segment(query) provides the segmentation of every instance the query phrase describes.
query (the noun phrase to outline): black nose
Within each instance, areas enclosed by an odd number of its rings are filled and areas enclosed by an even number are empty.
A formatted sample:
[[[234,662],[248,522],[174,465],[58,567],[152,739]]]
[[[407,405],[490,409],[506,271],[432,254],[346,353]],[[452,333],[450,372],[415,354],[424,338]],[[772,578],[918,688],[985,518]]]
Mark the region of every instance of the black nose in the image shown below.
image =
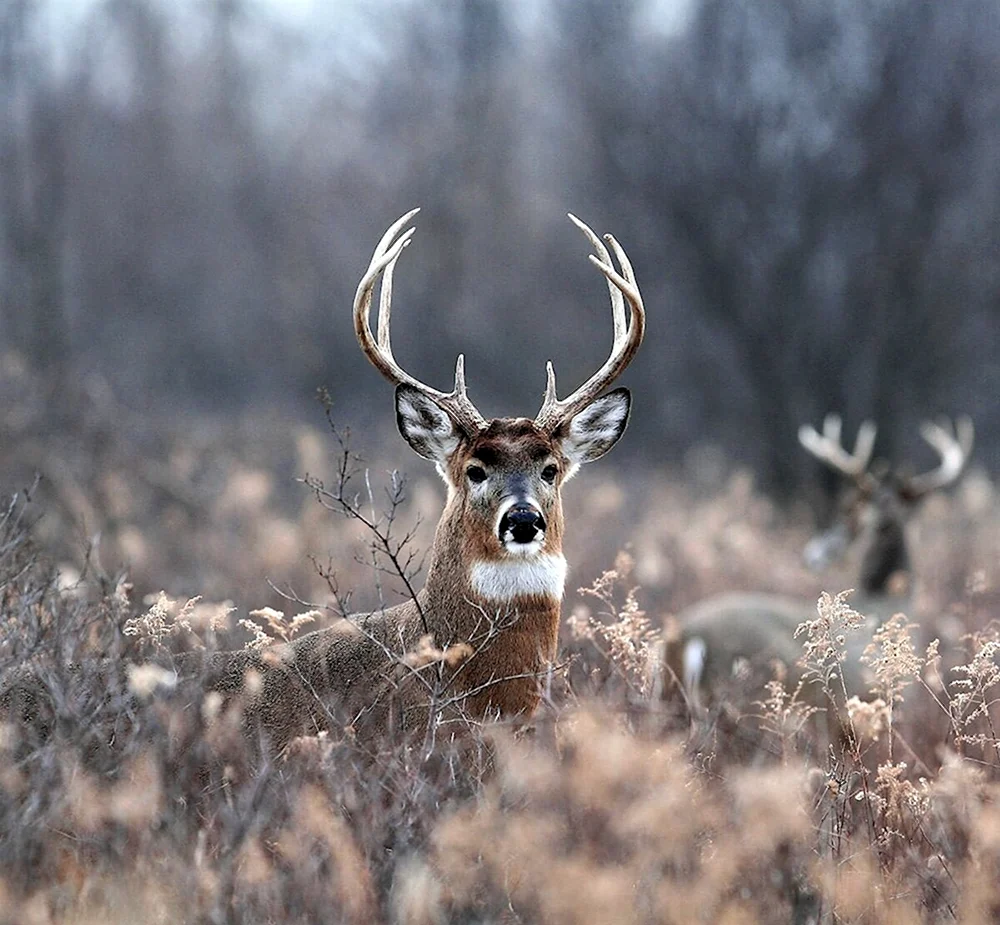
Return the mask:
[[[521,502],[514,505],[504,514],[500,522],[499,531],[501,540],[506,541],[509,533],[515,542],[522,543],[530,543],[535,539],[538,533],[545,530],[545,520],[541,513],[536,508],[529,504]]]

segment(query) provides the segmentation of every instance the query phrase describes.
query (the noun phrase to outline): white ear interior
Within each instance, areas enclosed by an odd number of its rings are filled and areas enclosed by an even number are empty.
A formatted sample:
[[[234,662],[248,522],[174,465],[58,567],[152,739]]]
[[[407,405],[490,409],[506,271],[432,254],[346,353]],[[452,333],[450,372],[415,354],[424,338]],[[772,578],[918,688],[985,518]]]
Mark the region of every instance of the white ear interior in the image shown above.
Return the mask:
[[[445,462],[458,446],[460,439],[460,433],[449,415],[429,397],[418,390],[406,385],[399,385],[396,391],[397,424],[402,436],[418,454],[439,464]]]
[[[561,448],[574,467],[598,459],[609,451],[622,436],[628,421],[630,406],[630,395],[627,389],[618,389],[596,400],[572,418]]]

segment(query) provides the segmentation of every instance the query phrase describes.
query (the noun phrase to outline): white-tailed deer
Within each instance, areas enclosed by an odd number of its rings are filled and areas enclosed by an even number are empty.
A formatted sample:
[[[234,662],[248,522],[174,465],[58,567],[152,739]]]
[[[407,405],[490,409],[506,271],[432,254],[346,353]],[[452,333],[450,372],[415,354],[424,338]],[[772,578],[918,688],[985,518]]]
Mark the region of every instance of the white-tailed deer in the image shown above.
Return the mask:
[[[859,553],[858,582],[849,604],[867,618],[865,625],[845,635],[846,658],[842,666],[847,692],[864,697],[870,685],[860,657],[880,625],[898,611],[909,615],[910,569],[904,525],[918,502],[930,493],[953,483],[963,471],[972,447],[974,432],[969,418],[959,418],[954,430],[947,424],[924,423],[920,433],[940,456],[940,464],[932,471],[915,476],[870,462],[876,435],[874,423],[864,422],[859,429],[853,452],[846,451],[841,441],[841,421],[836,415],[828,415],[821,434],[808,424],[799,429],[799,441],[807,451],[850,481],[833,527],[809,542],[803,554],[812,568],[822,567],[854,546]],[[817,618],[816,603],[776,594],[729,593],[707,599],[678,614],[676,632],[666,646],[666,664],[684,688],[690,704],[696,709],[706,700],[737,685],[743,692],[760,692],[776,660],[786,665],[792,686],[798,676],[797,663],[803,653],[802,641],[793,637],[800,623]]]
[[[356,615],[261,653],[218,653],[209,659],[210,685],[223,692],[243,691],[247,675],[257,674],[256,692],[248,697],[248,713],[278,748],[297,735],[349,724],[358,734],[413,728],[435,717],[528,716],[536,709],[547,670],[555,658],[566,567],[562,551],[564,525],[560,490],[581,464],[600,458],[612,448],[627,427],[631,394],[623,387],[601,395],[629,364],[643,339],[645,321],[643,305],[630,262],[613,236],[605,236],[621,270],[616,269],[608,249],[586,225],[570,215],[595,250],[590,259],[609,282],[614,336],[609,358],[579,389],[560,401],[551,362],[542,407],[535,418],[484,419],[467,395],[463,356],[458,357],[453,390],[445,394],[416,380],[397,364],[389,341],[393,270],[415,229],[404,230],[417,209],[397,220],[380,240],[354,299],[354,325],[363,353],[394,386],[397,423],[402,436],[418,454],[434,462],[447,487],[447,500],[433,540],[425,586],[413,599],[376,613]],[[374,286],[382,278],[376,333],[369,322]],[[420,657],[419,650],[448,655]]]

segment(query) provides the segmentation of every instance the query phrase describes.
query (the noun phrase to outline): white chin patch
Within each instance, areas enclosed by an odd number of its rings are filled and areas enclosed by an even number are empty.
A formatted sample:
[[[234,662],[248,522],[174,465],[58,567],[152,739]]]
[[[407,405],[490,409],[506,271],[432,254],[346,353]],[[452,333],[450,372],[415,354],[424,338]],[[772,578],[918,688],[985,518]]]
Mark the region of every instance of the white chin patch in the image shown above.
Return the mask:
[[[531,542],[525,543],[515,541],[511,531],[507,531],[503,538],[503,545],[505,550],[512,555],[520,557],[529,557],[537,555],[541,550],[544,544],[545,536],[544,532],[539,532]]]
[[[473,562],[470,572],[470,582],[473,592],[487,601],[504,602],[519,597],[546,597],[558,601],[563,595],[567,568],[565,558],[560,554],[545,553],[531,556],[520,555],[518,559]],[[535,544],[517,544],[526,547]]]

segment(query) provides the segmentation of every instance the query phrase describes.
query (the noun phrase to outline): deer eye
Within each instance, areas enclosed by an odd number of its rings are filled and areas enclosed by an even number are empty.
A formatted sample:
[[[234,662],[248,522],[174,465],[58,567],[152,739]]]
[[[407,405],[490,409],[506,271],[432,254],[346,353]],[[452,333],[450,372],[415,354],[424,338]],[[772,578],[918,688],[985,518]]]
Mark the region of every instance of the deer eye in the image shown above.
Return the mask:
[[[485,470],[480,466],[476,465],[472,465],[467,468],[466,473],[470,481],[474,484],[480,484],[486,480],[487,474]]]
[[[548,464],[542,471],[541,476],[544,481],[550,484],[553,484],[558,474],[558,467],[554,464]]]

